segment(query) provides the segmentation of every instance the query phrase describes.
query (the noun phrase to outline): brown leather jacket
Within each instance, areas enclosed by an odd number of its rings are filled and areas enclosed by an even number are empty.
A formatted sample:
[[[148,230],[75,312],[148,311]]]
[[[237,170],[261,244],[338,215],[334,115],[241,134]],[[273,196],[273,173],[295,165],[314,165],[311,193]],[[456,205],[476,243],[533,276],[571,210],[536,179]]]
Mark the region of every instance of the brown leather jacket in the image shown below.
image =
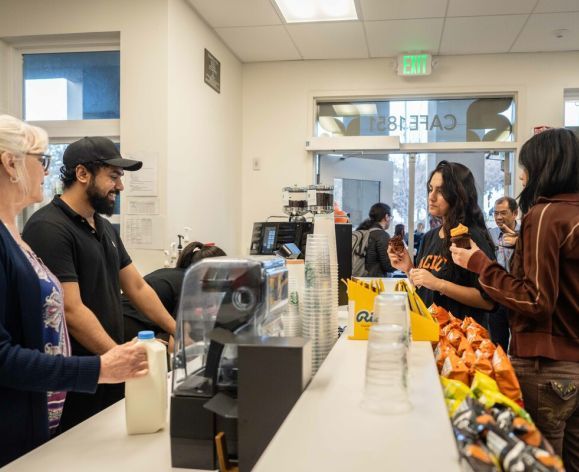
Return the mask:
[[[478,251],[470,258],[468,266],[469,270],[478,273],[480,285],[492,299],[508,308],[511,334],[510,354],[519,357],[545,357],[550,359],[579,362],[579,193],[574,193],[539,199],[522,220],[521,232],[511,263],[511,274],[507,273],[499,264],[488,259],[482,251]]]

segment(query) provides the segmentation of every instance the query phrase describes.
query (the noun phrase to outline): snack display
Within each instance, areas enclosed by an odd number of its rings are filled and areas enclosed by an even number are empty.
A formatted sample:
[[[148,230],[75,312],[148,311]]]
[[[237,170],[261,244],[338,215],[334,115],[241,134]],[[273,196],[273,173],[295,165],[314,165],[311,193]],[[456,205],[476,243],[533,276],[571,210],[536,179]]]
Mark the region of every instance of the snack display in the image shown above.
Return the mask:
[[[404,252],[405,248],[404,242],[402,236],[398,235],[396,235],[391,238],[388,243],[389,246],[394,252],[399,254]]]
[[[451,242],[452,243],[456,244],[456,246],[461,248],[468,249],[472,248],[470,244],[471,240],[468,227],[460,224],[458,226],[450,230]]]
[[[435,349],[435,357],[447,407],[460,454],[460,463],[463,470],[477,472],[497,471],[512,472],[561,472],[565,470],[561,459],[555,455],[551,446],[535,425],[529,414],[524,410],[522,394],[518,380],[508,357],[502,348],[493,344],[487,330],[468,315],[462,322],[441,307],[431,306],[429,310],[437,320],[442,320],[441,337]]]

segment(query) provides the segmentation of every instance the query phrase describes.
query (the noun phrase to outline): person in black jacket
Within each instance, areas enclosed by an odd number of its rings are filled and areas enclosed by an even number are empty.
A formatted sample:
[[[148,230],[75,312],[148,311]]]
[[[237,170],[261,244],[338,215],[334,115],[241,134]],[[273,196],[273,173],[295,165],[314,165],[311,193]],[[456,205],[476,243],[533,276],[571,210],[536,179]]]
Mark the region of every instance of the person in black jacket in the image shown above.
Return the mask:
[[[386,277],[388,273],[395,270],[390,263],[387,253],[388,243],[391,236],[385,231],[389,228],[392,218],[391,209],[389,205],[380,202],[373,205],[369,211],[369,218],[364,221],[358,226],[357,230],[369,230],[368,244],[367,248],[365,265],[368,277]]]

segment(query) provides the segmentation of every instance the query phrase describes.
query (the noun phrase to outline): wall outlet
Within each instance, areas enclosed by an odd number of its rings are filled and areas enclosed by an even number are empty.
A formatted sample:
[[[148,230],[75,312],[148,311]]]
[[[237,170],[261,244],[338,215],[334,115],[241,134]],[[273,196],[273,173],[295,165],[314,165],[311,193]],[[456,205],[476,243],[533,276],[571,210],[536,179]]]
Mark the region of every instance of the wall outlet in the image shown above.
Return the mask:
[[[261,163],[260,158],[256,158],[258,157],[252,159],[252,170],[256,171],[260,171],[261,169]]]

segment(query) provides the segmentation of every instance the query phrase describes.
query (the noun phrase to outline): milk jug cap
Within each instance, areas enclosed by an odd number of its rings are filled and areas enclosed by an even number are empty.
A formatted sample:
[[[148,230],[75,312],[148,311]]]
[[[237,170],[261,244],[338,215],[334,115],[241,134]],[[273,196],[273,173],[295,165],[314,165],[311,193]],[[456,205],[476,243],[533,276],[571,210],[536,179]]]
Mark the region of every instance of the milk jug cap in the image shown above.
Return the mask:
[[[154,332],[150,330],[145,330],[143,331],[139,331],[138,334],[138,339],[141,340],[145,340],[154,339]]]

